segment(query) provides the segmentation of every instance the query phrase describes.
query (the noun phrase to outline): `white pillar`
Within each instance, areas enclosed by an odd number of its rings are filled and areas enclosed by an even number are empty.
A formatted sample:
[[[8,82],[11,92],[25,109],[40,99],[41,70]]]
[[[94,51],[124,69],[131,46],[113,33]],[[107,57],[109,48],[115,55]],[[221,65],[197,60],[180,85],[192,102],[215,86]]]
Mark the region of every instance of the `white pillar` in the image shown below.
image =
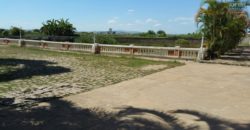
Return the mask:
[[[18,43],[19,47],[25,47],[25,41],[21,39],[17,41],[19,42]]]
[[[99,44],[98,43],[94,43],[92,46],[92,53],[95,54],[100,54],[101,53],[100,50],[101,52]]]
[[[204,34],[202,34],[202,38],[201,45],[200,49],[198,53],[197,60],[199,61],[204,59],[204,47],[203,49],[204,43]]]

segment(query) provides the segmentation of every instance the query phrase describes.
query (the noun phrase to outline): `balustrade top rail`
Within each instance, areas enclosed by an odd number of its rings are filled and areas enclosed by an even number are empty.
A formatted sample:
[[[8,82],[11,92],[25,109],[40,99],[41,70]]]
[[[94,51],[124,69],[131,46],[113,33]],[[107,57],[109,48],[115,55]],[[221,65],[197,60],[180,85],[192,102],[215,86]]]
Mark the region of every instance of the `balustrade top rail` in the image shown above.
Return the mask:
[[[206,49],[202,48],[191,48],[171,47],[153,47],[147,46],[119,45],[96,44],[84,43],[77,43],[63,42],[45,41],[33,40],[29,40],[21,39],[23,40],[16,39],[12,39],[0,38],[0,44],[15,44],[24,47],[35,47],[52,49],[61,50],[79,51],[83,51],[97,53],[105,53],[126,54],[131,55],[152,56],[169,58],[188,59],[192,59],[194,60],[199,59],[203,59],[206,51]]]
[[[172,50],[176,50],[176,48],[179,48],[179,50],[189,50],[198,51],[201,49],[199,48],[187,48],[173,47],[160,47],[146,46],[133,46],[129,45],[131,46],[123,45],[112,45],[102,44],[98,44],[101,46],[106,47],[110,47],[125,48],[131,48],[146,49],[161,49]]]

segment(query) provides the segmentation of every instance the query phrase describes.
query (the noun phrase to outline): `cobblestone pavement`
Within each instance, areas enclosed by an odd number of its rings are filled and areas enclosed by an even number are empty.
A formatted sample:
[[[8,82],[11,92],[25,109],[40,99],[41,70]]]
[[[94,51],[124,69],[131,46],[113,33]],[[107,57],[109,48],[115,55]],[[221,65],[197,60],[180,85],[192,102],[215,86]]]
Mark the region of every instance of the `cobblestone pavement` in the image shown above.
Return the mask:
[[[67,95],[81,92],[114,84],[123,81],[147,75],[157,71],[165,69],[169,67],[173,67],[180,63],[174,62],[168,62],[152,61],[140,59],[120,57],[96,56],[89,54],[82,54],[58,52],[44,51],[34,49],[0,46],[0,93],[6,97],[14,97],[22,95],[23,98],[40,98],[57,96],[61,97]],[[155,68],[151,65],[166,65],[157,70],[153,69],[144,69],[148,65],[152,66],[147,68]],[[12,89],[12,92],[4,93]],[[35,93],[40,96],[34,96]]]

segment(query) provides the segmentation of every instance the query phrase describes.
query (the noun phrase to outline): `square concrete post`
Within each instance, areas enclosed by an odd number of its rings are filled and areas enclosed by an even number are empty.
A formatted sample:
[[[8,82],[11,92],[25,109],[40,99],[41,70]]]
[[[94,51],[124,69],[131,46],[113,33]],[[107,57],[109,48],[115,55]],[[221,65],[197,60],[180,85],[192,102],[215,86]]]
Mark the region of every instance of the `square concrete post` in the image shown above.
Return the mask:
[[[101,53],[101,49],[99,44],[98,43],[94,43],[92,46],[92,53],[95,54],[100,54]]]
[[[18,42],[19,47],[25,47],[26,45],[24,40],[20,39]]]
[[[205,49],[203,47],[199,50],[197,58],[198,61],[204,60],[205,56]]]
[[[130,46],[129,44],[130,50],[130,54],[133,55],[134,53],[134,45],[132,43]]]
[[[179,57],[177,58],[181,58],[180,47],[181,46],[176,46],[175,49],[175,55]]]

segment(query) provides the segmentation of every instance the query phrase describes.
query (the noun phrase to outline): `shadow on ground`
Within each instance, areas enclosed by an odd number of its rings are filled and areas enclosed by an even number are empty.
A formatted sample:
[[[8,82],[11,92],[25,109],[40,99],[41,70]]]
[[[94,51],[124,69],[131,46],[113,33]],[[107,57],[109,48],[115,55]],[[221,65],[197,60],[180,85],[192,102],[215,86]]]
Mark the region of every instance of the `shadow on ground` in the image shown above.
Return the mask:
[[[19,79],[25,79],[32,78],[32,76],[41,76],[52,75],[57,74],[70,72],[71,70],[68,68],[57,66],[52,66],[50,65],[54,65],[57,63],[47,61],[39,60],[33,60],[15,59],[0,59],[0,82],[6,82]]]
[[[213,117],[207,114],[196,111],[184,110],[180,110],[172,111],[167,113],[161,112],[154,110],[142,109],[130,107],[121,108],[120,112],[116,113],[108,112],[97,108],[95,109],[82,109],[74,106],[72,103],[65,101],[57,99],[48,103],[47,105],[41,105],[38,107],[33,107],[26,110],[20,110],[9,108],[4,107],[0,108],[0,129],[3,130],[195,130],[200,129],[196,126],[184,126],[184,123],[174,115],[179,114],[186,114],[190,115],[195,116],[200,119],[196,121],[203,121],[209,126],[210,130],[250,130],[250,124],[239,124],[221,119]]]

